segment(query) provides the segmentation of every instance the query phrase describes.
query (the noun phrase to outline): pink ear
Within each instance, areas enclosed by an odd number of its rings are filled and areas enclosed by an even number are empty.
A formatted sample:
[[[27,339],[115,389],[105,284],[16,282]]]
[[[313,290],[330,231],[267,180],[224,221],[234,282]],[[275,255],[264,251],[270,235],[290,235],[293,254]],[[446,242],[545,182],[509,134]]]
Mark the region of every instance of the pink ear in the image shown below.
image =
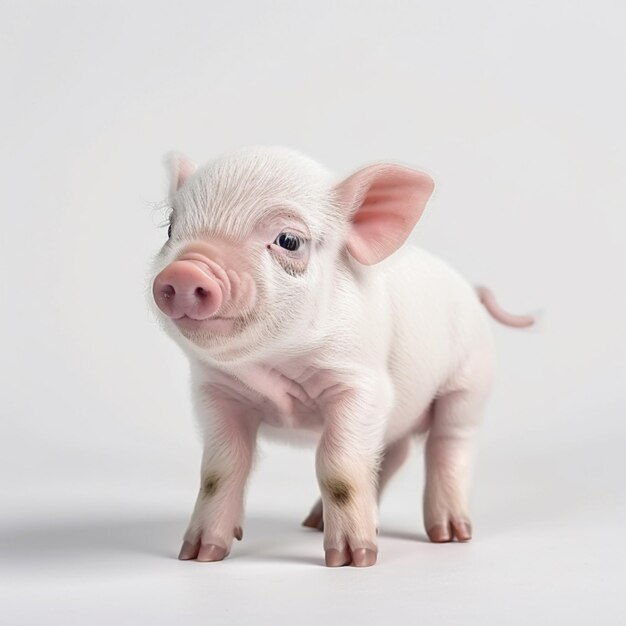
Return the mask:
[[[338,185],[337,192],[341,204],[347,208],[351,217],[351,229],[347,244],[348,251],[360,263],[370,265],[381,261],[400,247],[407,238],[421,216],[434,187],[434,182],[427,174],[397,165],[381,164],[363,168]]]
[[[165,164],[169,174],[170,182],[170,197],[174,194],[195,171],[198,167],[189,158],[178,152],[169,152],[165,158]]]

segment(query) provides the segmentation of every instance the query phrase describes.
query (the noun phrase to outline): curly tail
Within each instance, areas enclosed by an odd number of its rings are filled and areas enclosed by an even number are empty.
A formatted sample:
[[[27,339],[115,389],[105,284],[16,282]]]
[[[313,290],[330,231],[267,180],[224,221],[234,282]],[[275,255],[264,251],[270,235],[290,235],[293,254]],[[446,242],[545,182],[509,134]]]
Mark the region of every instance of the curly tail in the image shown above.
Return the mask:
[[[510,327],[523,328],[529,327],[535,324],[536,320],[532,315],[517,315],[511,314],[502,309],[497,302],[493,293],[485,287],[481,286],[477,286],[476,291],[481,302],[485,307],[490,315],[499,322]]]

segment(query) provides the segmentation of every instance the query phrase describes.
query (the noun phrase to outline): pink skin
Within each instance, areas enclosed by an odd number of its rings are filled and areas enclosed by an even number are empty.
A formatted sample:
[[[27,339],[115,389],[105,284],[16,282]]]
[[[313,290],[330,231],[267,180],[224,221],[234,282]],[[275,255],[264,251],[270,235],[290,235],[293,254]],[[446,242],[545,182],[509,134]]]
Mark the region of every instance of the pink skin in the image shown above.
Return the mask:
[[[388,445],[384,451],[378,475],[377,492],[379,501],[385,487],[396,472],[402,465],[409,454],[411,441],[410,437],[404,437]],[[322,531],[324,530],[323,509],[322,499],[319,499],[313,507],[307,517],[302,523],[303,526],[316,529]]]
[[[423,502],[424,525],[431,542],[440,543],[456,540],[464,542],[472,538],[472,530],[467,501],[473,440],[491,385],[489,364],[478,356],[467,362],[461,375],[473,379],[472,388],[447,392],[434,401],[432,421],[427,438],[425,450],[426,479]]]
[[[205,329],[225,335],[232,330],[235,319],[253,307],[256,294],[254,282],[235,255],[229,255],[209,244],[199,242],[194,245],[186,248],[182,255],[163,269],[155,278],[153,284],[153,297],[160,310],[171,319],[180,329],[195,330]],[[225,269],[226,262],[234,267]]]
[[[487,287],[477,286],[476,289],[479,298],[491,316],[498,321],[503,324],[511,327],[524,328],[534,325],[536,321],[534,317],[529,315],[515,315],[507,312],[499,306],[493,293]]]
[[[299,379],[292,366],[289,375],[265,367],[252,365],[240,369],[237,375],[245,390],[207,384],[202,394],[206,404],[212,406],[212,419],[208,420],[201,486],[196,505],[180,554],[182,560],[218,561],[226,557],[234,537],[240,535],[243,491],[250,468],[256,428],[246,428],[259,416],[276,414],[279,422],[293,423],[302,419],[314,423],[323,415],[321,438],[317,453],[317,472],[322,494],[325,560],[327,566],[333,567],[350,564],[360,567],[373,565],[377,558],[377,522],[376,453],[369,438],[376,429],[378,441],[383,437],[379,415],[381,397],[366,390],[347,389],[336,380],[331,372],[320,372],[313,376],[304,367],[302,383],[293,385]],[[426,175],[397,166],[373,167],[365,169],[346,180],[337,190],[345,205],[358,207],[347,247],[353,257],[364,264],[373,264],[385,258],[404,242],[413,225],[417,222],[432,191],[432,180]],[[226,248],[190,246],[155,278],[153,292],[157,306],[181,328],[206,328],[227,333],[232,327],[223,325],[229,318],[223,313],[251,305],[252,296],[242,303],[234,292],[225,258],[231,267],[239,264],[230,257],[227,243]],[[402,442],[392,455],[380,479],[387,480],[404,459],[409,446]],[[272,253],[285,254],[270,242],[267,247]],[[258,391],[267,399],[259,407]],[[352,417],[355,407],[361,417],[357,420]],[[257,391],[250,399],[248,389]]]
[[[320,436],[315,465],[322,498],[304,524],[324,529],[325,565],[373,566],[377,557],[377,502],[382,488],[406,457],[413,428],[408,424],[391,443],[385,440],[386,417],[392,420],[401,403],[394,405],[393,380],[383,355],[361,349],[361,344],[377,345],[356,332],[351,317],[343,326],[331,327],[323,317],[300,331],[303,340],[314,338],[316,342],[288,345],[277,357],[269,352],[256,360],[244,352],[237,363],[192,360],[196,406],[204,432],[204,450],[199,494],[179,557],[184,560],[219,561],[228,555],[233,539],[241,539],[244,489],[253,461],[257,431],[263,421],[269,426],[306,429]],[[203,186],[195,197],[209,196],[210,215],[200,215],[198,207],[182,207],[186,194],[175,195],[196,168],[184,159],[172,157],[173,240],[164,250],[173,256],[153,281],[153,295],[159,309],[177,326],[183,336],[199,344],[197,330],[217,334],[225,345],[240,318],[251,312],[267,324],[279,301],[263,301],[264,288],[255,262],[265,253],[295,279],[303,275],[309,261],[309,245],[298,253],[290,253],[273,243],[284,228],[309,240],[308,220],[293,217],[275,198],[291,198],[299,183],[282,187],[272,167],[258,172],[250,165],[237,187],[230,189],[228,176],[222,185]],[[466,501],[470,441],[488,391],[490,365],[479,352],[476,362],[466,357],[462,373],[457,366],[419,406],[428,413],[426,454],[425,525],[431,541],[469,540],[471,534]],[[355,262],[365,265],[377,264],[401,246],[420,217],[434,186],[428,175],[395,165],[379,165],[362,169],[332,189],[333,205],[344,214],[336,223],[339,233],[346,225],[344,248]],[[212,233],[229,231],[212,227],[208,217],[227,220],[241,207],[262,206],[267,185],[276,215],[260,214],[245,242],[215,238]],[[479,296],[493,317],[508,325],[527,326],[531,318],[512,316],[499,308],[489,291],[479,288]],[[176,235],[177,221],[193,209],[203,225],[194,231],[204,241],[189,241],[182,250],[177,249],[190,223]],[[279,310],[275,318],[291,322],[300,314],[297,305]],[[331,297],[342,295],[350,304],[349,291],[334,290]],[[206,171],[188,184],[201,186]],[[336,261],[345,265],[347,255],[341,254]],[[246,184],[253,192],[252,199],[246,197]],[[458,376],[463,385],[449,386]],[[345,277],[351,275],[347,265],[343,266]],[[380,471],[377,459],[384,449]],[[230,201],[236,191],[237,203]]]
[[[433,181],[427,174],[399,166],[398,165],[373,165],[360,170],[341,183],[338,188],[339,195],[349,203],[358,203],[359,209],[353,219],[353,228],[347,244],[349,253],[361,263],[367,265],[378,263],[402,245],[420,218],[434,187]]]
[[[203,410],[219,416],[206,425],[204,434],[205,442],[201,472],[201,482],[196,503],[179,556],[179,560],[194,560],[210,562],[223,560],[230,552],[233,539],[241,540],[243,536],[242,526],[244,489],[253,461],[259,419],[254,413],[243,414],[241,405],[218,389],[204,384],[199,392],[204,401]]]
[[[467,462],[472,428],[458,429],[455,437],[450,438],[446,436],[450,426],[450,421],[455,415],[449,411],[459,405],[463,406],[474,399],[465,395],[451,394],[434,403],[433,407],[420,418],[419,423],[427,424],[430,431],[426,448],[427,480],[424,497],[424,516],[429,538],[432,542],[439,543],[456,540],[462,542],[471,540],[472,531],[466,508],[463,483],[467,474]],[[410,450],[411,437],[408,436],[388,445],[383,453],[378,480],[378,500],[390,480],[405,461]],[[320,498],[303,522],[303,526],[323,531],[324,527],[323,504]],[[431,428],[434,414],[438,415],[437,428]],[[338,564],[343,565],[351,562],[347,560]]]
[[[344,416],[354,407],[376,406],[378,400],[365,390],[352,390],[338,393],[326,407],[326,423],[316,455],[316,469],[321,491],[324,514],[324,538],[325,564],[331,568],[351,564],[357,567],[367,567],[375,564],[377,557],[377,492],[375,482],[377,468],[376,455],[368,454],[366,441],[360,438],[359,428],[377,428],[370,416],[365,415],[361,423],[348,423]]]
[[[222,288],[210,270],[207,260],[190,260],[184,258],[169,265],[156,277],[153,288],[155,301],[161,310],[174,320],[180,320],[184,318],[200,322],[210,317],[220,308],[223,298]]]

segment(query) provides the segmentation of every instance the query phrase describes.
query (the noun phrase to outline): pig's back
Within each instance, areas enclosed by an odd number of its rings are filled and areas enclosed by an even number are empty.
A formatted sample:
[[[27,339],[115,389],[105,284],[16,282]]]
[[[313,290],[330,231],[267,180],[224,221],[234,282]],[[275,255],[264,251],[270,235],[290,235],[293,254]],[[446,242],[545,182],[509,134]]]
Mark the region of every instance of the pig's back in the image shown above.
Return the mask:
[[[390,258],[381,265],[392,313],[393,325],[393,336],[387,363],[396,388],[396,406],[389,424],[387,441],[393,440],[410,430],[422,429],[427,425],[415,423],[420,416],[425,416],[429,406],[436,395],[455,387],[455,375],[475,350],[493,350],[489,319],[471,284],[443,261],[417,247],[407,246],[404,250]]]

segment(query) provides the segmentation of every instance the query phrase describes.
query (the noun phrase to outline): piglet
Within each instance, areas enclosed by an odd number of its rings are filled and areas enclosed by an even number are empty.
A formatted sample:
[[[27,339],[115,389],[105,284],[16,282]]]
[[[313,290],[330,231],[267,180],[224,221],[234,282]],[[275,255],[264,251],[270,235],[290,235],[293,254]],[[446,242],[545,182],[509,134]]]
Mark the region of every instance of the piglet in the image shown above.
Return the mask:
[[[472,534],[467,500],[470,448],[493,380],[494,346],[487,313],[510,326],[530,326],[534,319],[504,312],[487,289],[476,289],[440,260],[413,246],[402,246],[423,213],[434,183],[427,174],[394,164],[369,165],[338,183],[324,167],[294,151],[274,148],[250,148],[225,155],[199,168],[179,153],[168,156],[171,211],[168,238],[155,260],[151,282],[155,310],[166,332],[179,344],[191,363],[193,400],[205,440],[199,492],[179,556],[181,560],[220,561],[228,555],[234,538],[241,539],[244,490],[252,466],[258,433],[280,439],[302,438],[316,445],[316,470],[321,496],[303,525],[323,530],[326,566],[372,566],[377,560],[377,505],[382,489],[406,459],[413,437],[426,434],[425,452],[426,474],[423,508],[425,529],[432,542],[468,541]]]

